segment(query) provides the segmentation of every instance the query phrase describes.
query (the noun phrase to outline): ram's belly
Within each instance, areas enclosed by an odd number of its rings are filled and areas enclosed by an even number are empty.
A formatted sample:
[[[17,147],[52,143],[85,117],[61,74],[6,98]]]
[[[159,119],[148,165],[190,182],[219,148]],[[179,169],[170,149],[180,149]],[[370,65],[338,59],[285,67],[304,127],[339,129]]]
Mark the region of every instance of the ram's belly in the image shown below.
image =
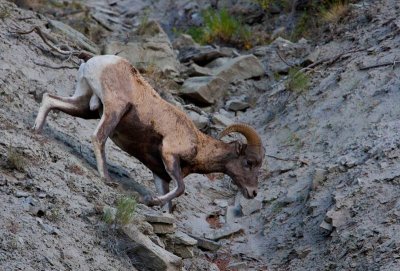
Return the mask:
[[[160,177],[165,179],[169,179],[167,172],[165,170],[161,157],[160,148],[162,141],[162,136],[157,133],[151,123],[148,125],[144,124],[133,114],[130,113],[123,117],[111,136],[112,141],[123,150],[136,158],[152,171]]]

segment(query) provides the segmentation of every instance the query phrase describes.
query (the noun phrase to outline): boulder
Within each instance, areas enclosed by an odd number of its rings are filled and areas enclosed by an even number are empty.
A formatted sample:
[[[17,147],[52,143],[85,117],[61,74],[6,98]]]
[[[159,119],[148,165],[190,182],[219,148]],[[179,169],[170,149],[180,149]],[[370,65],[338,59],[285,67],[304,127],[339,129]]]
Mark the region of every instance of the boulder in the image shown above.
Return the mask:
[[[219,249],[221,245],[220,244],[220,243],[210,240],[197,236],[193,235],[189,235],[196,240],[197,240],[197,246],[200,248],[211,251],[215,251]]]
[[[177,245],[179,246],[170,245],[172,246],[167,246],[167,249],[172,252],[184,259],[193,258],[194,256],[194,254],[193,247],[191,246]]]
[[[225,127],[230,125],[234,123],[234,121],[224,115],[220,113],[215,113],[212,117],[212,121],[215,125]]]
[[[179,51],[178,58],[181,63],[192,61],[200,65],[204,65],[218,58],[223,57],[229,57],[233,51],[227,50],[221,50],[220,48],[216,48],[211,46],[190,46],[192,47],[187,47],[183,48]]]
[[[77,45],[83,49],[91,52],[95,54],[99,54],[100,52],[99,48],[90,40],[84,35],[80,32],[65,24],[59,21],[53,20],[49,20],[48,23],[50,28],[53,32],[61,34],[66,36],[70,39],[74,41]]]
[[[168,250],[185,259],[187,258],[191,258],[194,256],[193,247],[197,244],[197,240],[184,233],[180,231],[175,232],[175,233],[166,235],[165,240],[166,246]]]
[[[213,71],[210,69],[209,68],[200,66],[194,63],[192,63],[188,68],[185,74],[190,77],[201,76],[209,76],[213,75]]]
[[[196,43],[190,35],[186,34],[181,34],[173,41],[172,45],[174,49],[179,50],[190,47],[195,47],[197,46]]]
[[[144,217],[147,222],[154,223],[158,223],[173,224],[175,221],[175,219],[173,215],[168,213],[158,214],[150,213],[146,213],[145,212]]]
[[[154,227],[153,228],[154,233],[159,234],[164,234],[173,233],[175,231],[176,227],[174,224],[158,223],[152,223],[150,224]]]
[[[260,61],[253,55],[243,55],[233,58],[221,58],[207,65],[208,68],[212,67],[214,74],[218,77],[224,80],[229,83],[231,83],[237,80],[243,80],[263,76],[264,74],[264,69]]]
[[[138,270],[155,270],[176,271],[181,270],[182,264],[182,259],[152,242],[149,237],[140,232],[134,224],[128,224],[122,228],[123,232],[135,243],[135,246],[131,247],[127,252],[128,257],[130,257],[132,262]]]
[[[229,100],[226,104],[226,109],[233,111],[241,111],[246,109],[250,107],[250,105],[246,100],[244,96],[242,96]]]
[[[188,74],[199,75],[209,75],[207,76],[200,76],[192,77],[186,80],[185,81],[181,90],[182,96],[187,96],[203,104],[213,104],[218,99],[225,96],[228,84],[238,80],[243,80],[264,75],[264,70],[261,64],[255,56],[251,55],[245,55],[233,58],[219,58],[208,64],[205,68],[194,64],[188,70]],[[239,104],[242,108],[248,106],[248,105]]]
[[[139,32],[132,36],[128,42],[124,42],[113,40],[107,43],[104,48],[105,54],[114,54],[119,53],[119,55],[129,60],[131,64],[142,70],[146,70],[149,66],[153,66],[162,73],[167,76],[173,77],[179,74],[179,63],[176,58],[173,48],[167,35],[156,21],[151,21]]]
[[[243,231],[243,227],[241,225],[237,224],[233,224],[222,228],[217,229],[209,233],[205,234],[205,238],[213,240],[217,240],[228,237],[236,233]]]
[[[311,51],[311,47],[309,43],[304,39],[299,40],[297,43],[294,43],[285,39],[278,37],[270,45],[257,47],[252,50],[252,53],[256,56],[260,58],[263,65],[266,69],[266,73],[272,76],[276,73],[282,74],[286,74],[291,66],[300,65],[305,62],[305,60],[309,55]]]
[[[173,244],[176,245],[194,246],[197,244],[197,240],[191,237],[185,233],[180,231],[176,231],[176,232],[172,234],[168,234],[166,238],[168,242]]]
[[[196,126],[198,128],[201,130],[205,130],[209,125],[210,124],[210,120],[205,116],[193,111],[187,111],[187,114],[192,120]]]
[[[182,96],[187,97],[196,101],[202,104],[214,104],[215,100],[225,95],[227,87],[226,82],[222,79],[217,77],[211,76],[202,76],[200,77],[193,77],[186,80],[185,81],[180,92]]]

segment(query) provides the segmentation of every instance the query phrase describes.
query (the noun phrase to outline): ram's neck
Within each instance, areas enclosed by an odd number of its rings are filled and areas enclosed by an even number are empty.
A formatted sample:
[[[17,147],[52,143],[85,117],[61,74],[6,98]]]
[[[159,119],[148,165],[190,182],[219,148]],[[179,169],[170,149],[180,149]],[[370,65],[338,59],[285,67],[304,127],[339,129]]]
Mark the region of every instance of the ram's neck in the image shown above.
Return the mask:
[[[193,168],[193,172],[206,174],[207,173],[220,172],[224,173],[226,169],[226,163],[233,158],[235,153],[234,148],[231,144],[224,143],[224,142],[213,138],[207,135],[202,134],[202,135],[199,139],[197,151],[197,154],[194,160]]]

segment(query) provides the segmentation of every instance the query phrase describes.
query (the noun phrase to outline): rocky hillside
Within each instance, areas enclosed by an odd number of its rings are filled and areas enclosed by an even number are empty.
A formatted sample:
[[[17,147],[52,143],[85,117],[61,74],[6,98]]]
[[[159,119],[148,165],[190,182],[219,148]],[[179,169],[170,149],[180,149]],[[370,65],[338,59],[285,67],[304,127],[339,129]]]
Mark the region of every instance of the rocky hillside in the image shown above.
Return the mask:
[[[210,6],[218,9],[218,0],[206,5],[196,1],[110,1],[66,1],[63,7],[56,1],[15,1],[20,7],[4,0],[0,0],[0,200],[0,270],[399,270],[400,223],[399,181],[400,143],[399,74],[398,65],[400,22],[397,15],[400,6],[397,0],[352,2],[339,21],[331,20],[320,29],[315,39],[292,39],[280,29],[281,24],[288,30],[293,19],[301,22],[299,3],[285,13],[279,5],[259,14],[252,1],[241,1],[227,6],[232,13],[241,13],[254,31],[268,32],[270,43],[251,40],[252,46],[215,42],[215,46],[198,44],[189,36],[173,29],[186,21],[191,26],[201,25],[200,12]],[[112,178],[120,184],[120,188],[107,187],[98,176],[90,136],[98,122],[79,119],[57,112],[50,113],[42,135],[33,134],[31,130],[43,93],[48,92],[64,96],[72,96],[79,62],[75,57],[63,56],[51,50],[36,33],[22,35],[15,32],[29,30],[38,25],[52,44],[65,50],[85,50],[95,54],[120,54],[136,66],[166,100],[184,110],[201,130],[214,136],[226,126],[237,121],[253,124],[262,137],[267,156],[260,174],[260,194],[253,200],[245,200],[227,177],[219,174],[193,175],[186,178],[186,193],[174,201],[173,215],[138,204],[131,222],[124,223],[118,212],[130,198],[155,192],[152,175],[140,162],[121,151],[111,142],[107,143],[107,158]]]

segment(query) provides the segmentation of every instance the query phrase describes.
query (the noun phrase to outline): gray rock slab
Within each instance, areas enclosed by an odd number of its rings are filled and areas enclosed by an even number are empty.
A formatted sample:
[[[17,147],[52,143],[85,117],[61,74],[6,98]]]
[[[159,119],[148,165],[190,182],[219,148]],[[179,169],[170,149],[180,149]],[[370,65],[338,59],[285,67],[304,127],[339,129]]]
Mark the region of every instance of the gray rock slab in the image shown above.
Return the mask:
[[[231,99],[233,100],[229,100],[226,104],[226,109],[233,111],[241,111],[246,109],[250,107],[250,104],[242,99]]]
[[[220,243],[214,241],[201,237],[193,235],[189,235],[193,238],[197,240],[197,246],[200,248],[205,249],[211,251],[215,251],[219,249],[221,245]]]
[[[217,77],[211,76],[201,76],[199,77],[192,77],[186,80],[185,81],[180,92],[182,96],[190,98],[200,103],[207,104],[214,104],[215,100],[225,95],[227,87],[226,82],[222,79]]]
[[[219,48],[215,48],[211,46],[192,46],[194,47],[189,47],[181,49],[178,55],[178,58],[180,62],[185,62],[192,61],[200,65],[203,65],[208,63],[218,58],[222,57],[226,57],[230,56],[226,50],[224,51],[220,50]]]
[[[176,227],[174,224],[156,223],[152,223],[150,224],[154,227],[153,228],[154,233],[159,234],[164,234],[173,233],[175,231]]]
[[[106,44],[104,48],[105,54],[112,54],[119,53],[119,55],[125,58],[133,65],[141,70],[146,70],[154,66],[156,70],[167,76],[173,77],[179,74],[180,65],[176,57],[170,41],[168,37],[161,27],[157,22],[150,21],[145,29],[140,33],[135,33],[128,42],[124,42],[116,40],[112,40]]]
[[[166,213],[160,214],[148,213],[144,213],[144,217],[147,222],[154,223],[159,223],[172,224],[175,222],[175,218],[172,214]]]
[[[225,227],[218,229],[206,234],[205,237],[205,238],[213,240],[218,240],[223,238],[228,237],[243,230],[243,228],[241,225],[237,224],[232,224],[234,225],[229,225]]]
[[[140,232],[135,226],[136,225],[129,224],[122,229],[125,234],[134,242],[137,244],[133,252],[129,254],[134,257],[133,261],[136,268],[140,269],[144,265],[147,270],[151,270],[180,271],[182,266],[182,259],[170,252],[162,248],[151,241],[149,237]]]
[[[170,243],[177,245],[194,246],[197,244],[197,240],[191,237],[185,233],[181,231],[176,231],[176,232],[172,234],[169,234],[165,237],[169,244]]]
[[[251,78],[263,76],[265,72],[263,67],[260,61],[253,55],[244,55],[233,58],[229,58],[219,59],[219,65],[213,65],[210,62],[210,66],[214,66],[214,72],[216,76],[230,83],[239,80],[243,80]]]
[[[95,54],[99,54],[100,50],[99,49],[93,42],[80,32],[65,24],[59,21],[53,20],[49,20],[49,25],[52,30],[53,31],[58,33],[63,34],[74,41],[77,45],[83,49],[91,52]]]

